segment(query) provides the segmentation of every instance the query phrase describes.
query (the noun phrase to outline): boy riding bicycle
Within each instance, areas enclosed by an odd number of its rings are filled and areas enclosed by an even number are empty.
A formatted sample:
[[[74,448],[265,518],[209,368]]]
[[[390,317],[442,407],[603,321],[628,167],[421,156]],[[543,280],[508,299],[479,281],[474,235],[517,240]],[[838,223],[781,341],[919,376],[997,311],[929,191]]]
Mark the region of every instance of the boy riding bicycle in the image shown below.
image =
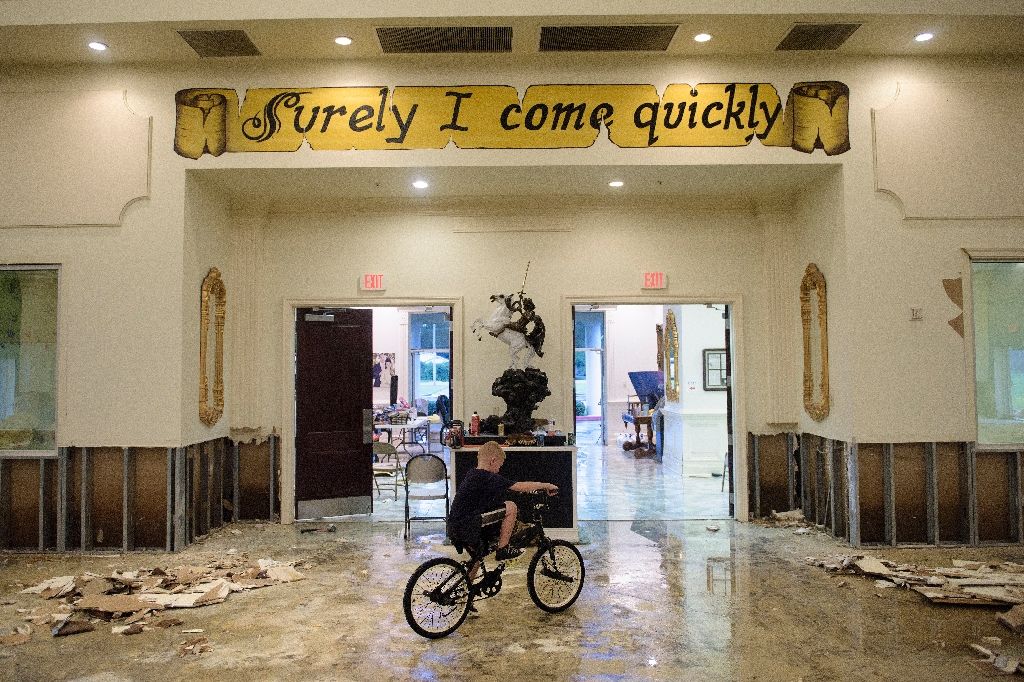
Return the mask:
[[[475,547],[482,539],[489,540],[493,538],[494,522],[501,519],[497,542],[496,560],[503,561],[512,559],[522,554],[523,549],[509,546],[518,515],[517,505],[507,498],[510,492],[523,493],[546,491],[550,496],[558,493],[558,487],[551,483],[527,481],[514,482],[498,473],[505,460],[505,453],[496,441],[488,441],[481,446],[477,454],[477,467],[469,472],[460,483],[450,509],[447,525],[448,536],[453,542]],[[470,578],[474,576],[477,568],[474,564]]]

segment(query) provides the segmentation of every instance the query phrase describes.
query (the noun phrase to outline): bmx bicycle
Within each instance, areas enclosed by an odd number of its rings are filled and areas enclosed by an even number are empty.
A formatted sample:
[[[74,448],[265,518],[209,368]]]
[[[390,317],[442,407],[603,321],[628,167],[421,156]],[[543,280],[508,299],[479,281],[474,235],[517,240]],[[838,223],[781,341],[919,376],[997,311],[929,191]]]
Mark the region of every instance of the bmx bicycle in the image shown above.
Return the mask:
[[[404,613],[411,628],[423,637],[434,639],[449,635],[462,625],[473,606],[473,602],[497,596],[501,589],[505,562],[499,562],[492,570],[486,567],[484,558],[496,550],[496,540],[483,540],[475,546],[454,545],[459,554],[468,551],[468,559],[460,561],[448,557],[434,558],[423,563],[414,572],[407,583],[403,598]],[[525,494],[525,503],[520,505],[520,520],[528,525],[513,535],[511,544],[517,546],[536,545],[537,549],[530,561],[527,573],[527,584],[530,597],[539,608],[550,613],[558,613],[567,609],[576,601],[583,587],[585,569],[581,554],[569,541],[548,538],[543,527],[543,515],[549,508],[546,493]],[[484,527],[500,522],[503,514],[499,512],[493,518],[485,514]],[[471,580],[470,571],[477,562],[480,566],[475,580]]]

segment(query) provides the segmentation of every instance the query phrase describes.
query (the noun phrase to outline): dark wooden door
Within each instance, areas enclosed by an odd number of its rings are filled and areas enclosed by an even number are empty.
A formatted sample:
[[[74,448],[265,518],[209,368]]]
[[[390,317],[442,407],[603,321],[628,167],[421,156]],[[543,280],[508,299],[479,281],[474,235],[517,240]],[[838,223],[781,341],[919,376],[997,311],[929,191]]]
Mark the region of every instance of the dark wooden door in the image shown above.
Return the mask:
[[[299,308],[296,314],[296,444],[296,514],[299,519],[371,512],[372,499],[372,311],[367,309],[343,309]]]

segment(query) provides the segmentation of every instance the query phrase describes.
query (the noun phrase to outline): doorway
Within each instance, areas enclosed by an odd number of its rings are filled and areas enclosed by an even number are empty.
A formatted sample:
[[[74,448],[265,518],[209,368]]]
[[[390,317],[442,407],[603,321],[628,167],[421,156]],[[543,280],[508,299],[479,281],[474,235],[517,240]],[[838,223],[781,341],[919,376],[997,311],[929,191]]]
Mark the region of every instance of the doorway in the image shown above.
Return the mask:
[[[293,307],[298,326],[312,312],[314,321],[325,324],[314,315],[335,315],[340,310],[360,316],[359,324],[365,327],[357,343],[350,344],[349,353],[358,356],[359,372],[342,380],[335,375],[344,364],[337,356],[338,350],[326,348],[335,339],[318,336],[312,342],[300,336],[302,327],[295,326],[294,369],[295,439],[289,444],[286,434],[282,454],[282,503],[288,502],[288,444],[294,453],[295,511],[298,519],[320,518],[403,522],[404,518],[403,487],[401,481],[385,481],[374,476],[372,442],[379,438],[396,446],[402,468],[410,457],[428,452],[440,454],[441,416],[438,409],[456,399],[452,331],[453,306],[428,304],[374,305],[362,305],[347,307]],[[321,443],[312,452],[308,422],[318,405],[329,405],[331,409],[358,413],[360,454],[351,457],[363,466],[355,468],[339,461],[339,453],[325,453]],[[309,489],[332,477],[344,480],[353,490],[336,497],[310,499]],[[424,426],[414,429],[390,423],[389,414],[409,415],[413,409]],[[301,370],[313,358],[328,359],[332,367],[318,372]],[[331,433],[330,429],[315,427],[314,433]],[[306,393],[322,393],[315,398],[307,398]]]
[[[607,416],[605,412],[605,313],[594,306],[581,310],[574,308],[573,324],[574,332],[574,412],[577,443],[607,445]]]
[[[731,379],[733,344],[728,337],[730,305],[723,303],[665,303],[578,304],[573,306],[574,344],[573,348],[574,404],[576,411],[580,518],[591,520],[646,520],[719,519],[732,517],[733,479],[731,447],[732,410]],[[674,342],[666,337],[670,312],[679,334]],[[598,392],[592,384],[600,380],[600,411],[587,404]],[[600,436],[585,418],[598,411]],[[655,397],[645,381],[653,376],[659,388]],[[665,392],[666,375],[674,375],[677,383]],[[665,372],[667,355],[674,371]]]

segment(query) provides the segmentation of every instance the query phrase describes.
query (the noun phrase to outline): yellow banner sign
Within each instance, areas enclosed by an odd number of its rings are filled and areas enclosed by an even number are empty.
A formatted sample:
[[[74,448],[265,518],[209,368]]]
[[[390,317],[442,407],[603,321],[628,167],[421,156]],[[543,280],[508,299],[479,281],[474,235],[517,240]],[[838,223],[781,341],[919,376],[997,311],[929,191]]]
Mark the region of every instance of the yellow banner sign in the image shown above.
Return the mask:
[[[849,87],[836,81],[800,82],[791,89],[784,107],[774,86],[764,83],[671,84],[660,97],[654,85],[533,85],[521,99],[515,87],[490,85],[446,87],[350,87],[295,89],[249,89],[240,105],[235,90],[212,88],[189,89],[176,92],[175,152],[193,160],[207,153],[217,157],[224,152],[295,151],[306,141],[313,150],[442,149],[452,142],[457,148],[516,149],[584,148],[593,145],[603,126],[611,143],[624,148],[675,147],[734,147],[747,145],[756,137],[764,146],[789,147],[807,153],[819,147],[828,155],[840,154],[850,149],[848,123]]]

